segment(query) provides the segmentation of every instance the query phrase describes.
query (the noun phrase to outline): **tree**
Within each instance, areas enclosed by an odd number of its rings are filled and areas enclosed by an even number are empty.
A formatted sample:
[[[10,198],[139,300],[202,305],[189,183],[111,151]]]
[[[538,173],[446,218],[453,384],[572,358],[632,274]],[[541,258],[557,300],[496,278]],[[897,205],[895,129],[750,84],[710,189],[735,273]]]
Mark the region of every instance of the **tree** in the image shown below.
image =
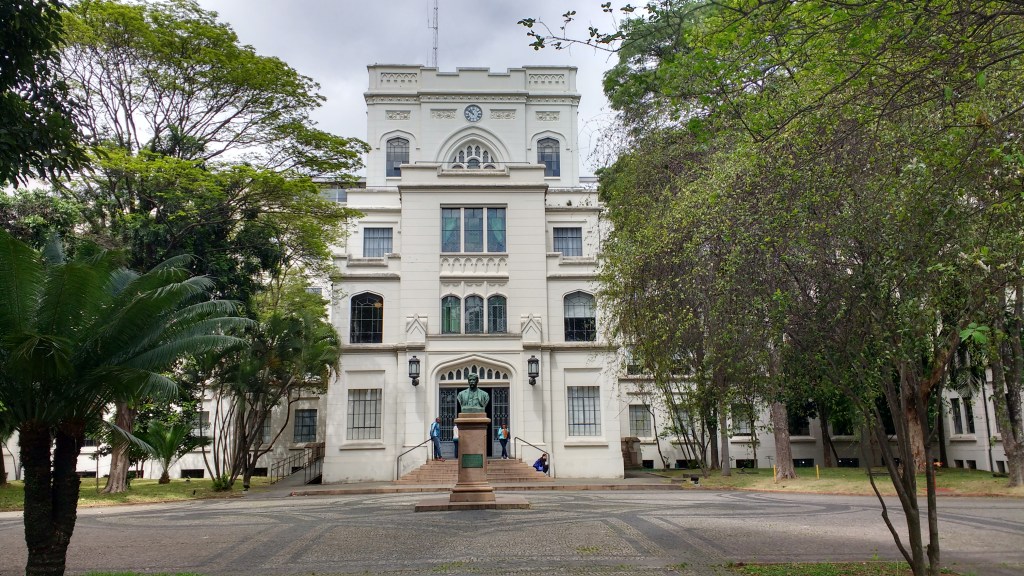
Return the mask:
[[[78,132],[72,120],[73,101],[69,99],[67,86],[58,75],[63,28],[62,17],[65,3],[55,0],[11,0],[0,5],[0,52],[3,56],[3,65],[0,69],[0,148],[0,187],[7,185],[18,186],[27,183],[30,178],[54,178],[85,165],[85,155],[78,143]]]
[[[273,279],[296,266],[321,274],[332,266],[329,246],[338,243],[355,212],[321,197],[311,175],[327,175],[344,180],[358,167],[365,143],[318,130],[309,115],[323,100],[316,83],[278,59],[259,55],[249,46],[242,45],[231,28],[192,0],[174,0],[156,3],[127,3],[109,0],[85,0],[75,4],[67,18],[68,41],[63,53],[61,75],[84,104],[75,116],[93,150],[93,171],[77,174],[66,191],[80,203],[88,232],[112,247],[124,248],[132,268],[146,269],[170,257],[191,253],[193,272],[215,279],[217,297],[239,301],[248,316],[255,316],[249,301]],[[128,463],[129,444],[116,442],[106,491],[124,491]],[[134,407],[118,404],[118,425],[132,429]]]
[[[323,394],[339,358],[339,339],[334,328],[326,319],[326,308],[323,298],[305,291],[306,281],[297,278],[283,285],[286,296],[266,298],[267,303],[289,303],[287,307],[272,306],[263,310],[261,321],[250,334],[251,345],[222,359],[217,365],[213,377],[209,379],[214,408],[211,420],[211,460],[207,465],[214,477],[227,476],[230,486],[242,475],[244,489],[248,489],[259,459],[272,450],[277,440],[288,426],[292,406],[304,391]],[[270,428],[268,423],[276,409],[284,410],[286,417],[277,429]]]
[[[146,444],[148,453],[161,464],[162,471],[158,483],[165,484],[171,482],[167,471],[173,463],[184,454],[192,450],[202,442],[197,438],[189,438],[191,431],[191,427],[183,423],[178,423],[167,425],[157,421],[150,423],[146,430],[137,433],[137,438]]]
[[[883,457],[907,520],[910,546],[905,546],[883,507],[883,517],[916,575],[939,572],[939,544],[933,468],[929,466],[934,422],[932,414],[960,340],[981,335],[970,327],[990,325],[1003,366],[1021,365],[1013,343],[1019,331],[1015,309],[1021,298],[1020,143],[1023,17],[1017,2],[823,2],[654,2],[611,35],[592,29],[588,41],[620,49],[620,64],[606,80],[606,89],[640,142],[652,131],[638,118],[656,118],[655,126],[690,134],[700,150],[718,150],[698,164],[707,176],[701,181],[682,171],[676,181],[697,200],[666,207],[665,212],[699,213],[708,204],[722,234],[740,247],[725,254],[708,250],[709,266],[750,272],[767,263],[767,273],[732,277],[750,283],[759,318],[769,319],[765,352],[799,356],[803,363],[826,363],[829,376],[817,384],[839,390],[855,405]],[[915,470],[924,473],[927,487],[927,548],[922,535]],[[697,226],[709,219],[672,215],[676,222]],[[891,416],[897,449],[891,451],[885,416]],[[1020,394],[1008,388],[1005,395],[1019,412]],[[1015,387],[1018,374],[1007,369],[1005,381]],[[1015,416],[1006,410],[1004,421],[1012,427]],[[1011,437],[1007,456],[1018,449]],[[537,45],[551,39],[533,34]],[[1002,380],[994,363],[996,388]]]
[[[208,298],[212,283],[205,278],[191,277],[184,269],[184,258],[168,262],[140,275],[121,267],[109,252],[80,253],[74,260],[65,260],[57,243],[50,243],[41,254],[0,230],[0,299],[7,304],[0,309],[0,402],[5,406],[5,418],[18,431],[25,482],[24,524],[28,556],[26,575],[59,575],[64,573],[67,548],[74,529],[80,482],[75,469],[87,427],[98,424],[110,403],[146,395],[159,396],[173,391],[177,383],[165,373],[186,356],[224,349],[242,342],[224,333],[247,326],[247,321],[233,316],[234,305]]]

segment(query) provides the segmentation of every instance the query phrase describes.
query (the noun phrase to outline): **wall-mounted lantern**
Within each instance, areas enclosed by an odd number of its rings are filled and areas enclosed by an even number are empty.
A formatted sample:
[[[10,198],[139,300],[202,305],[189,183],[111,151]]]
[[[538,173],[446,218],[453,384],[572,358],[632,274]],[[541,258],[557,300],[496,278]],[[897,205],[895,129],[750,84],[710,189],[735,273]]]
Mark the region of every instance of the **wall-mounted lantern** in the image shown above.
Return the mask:
[[[409,377],[411,378],[413,387],[419,385],[420,367],[420,360],[414,355],[409,361]]]
[[[539,360],[532,354],[528,361],[528,367],[529,385],[536,385],[536,379],[540,376],[539,367]]]

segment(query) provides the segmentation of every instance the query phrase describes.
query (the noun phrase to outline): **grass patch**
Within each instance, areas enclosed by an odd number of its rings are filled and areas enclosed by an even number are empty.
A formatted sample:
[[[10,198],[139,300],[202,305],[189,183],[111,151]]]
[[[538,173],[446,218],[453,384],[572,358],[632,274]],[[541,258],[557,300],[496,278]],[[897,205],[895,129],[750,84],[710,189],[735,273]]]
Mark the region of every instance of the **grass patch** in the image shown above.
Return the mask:
[[[242,494],[240,478],[236,483],[235,489],[229,491],[213,492],[211,479],[190,479],[189,483],[182,479],[174,479],[168,484],[159,485],[157,480],[143,479],[133,480],[128,491],[121,494],[106,494],[98,493],[94,479],[82,479],[78,507],[88,507],[127,504],[169,502],[216,498],[228,498],[237,497]],[[14,481],[4,488],[0,488],[0,511],[23,510],[24,491],[22,481]],[[259,490],[269,485],[268,478],[252,478],[252,490]],[[101,490],[105,482],[101,478],[99,485]]]
[[[813,468],[797,468],[798,478],[775,483],[771,469],[758,469],[756,473],[739,473],[734,469],[730,477],[722,477],[718,471],[712,471],[708,478],[700,478],[700,488],[756,490],[815,493],[832,493],[862,495],[874,495],[868,477],[863,468],[820,468],[820,479]],[[943,469],[937,473],[937,487],[939,495],[1001,496],[1024,497],[1024,487],[1010,488],[1006,477],[994,477],[991,472],[965,469]],[[684,488],[696,488],[689,483],[690,476],[699,475],[699,471],[673,469],[654,472],[659,475],[679,481]],[[875,476],[876,484],[883,495],[895,495],[889,476]],[[922,473],[918,476],[919,494],[925,495],[925,477]]]
[[[732,573],[757,576],[912,576],[909,565],[904,562],[864,562],[862,563],[806,563],[732,565],[727,567]],[[958,573],[943,570],[941,574],[954,576]]]

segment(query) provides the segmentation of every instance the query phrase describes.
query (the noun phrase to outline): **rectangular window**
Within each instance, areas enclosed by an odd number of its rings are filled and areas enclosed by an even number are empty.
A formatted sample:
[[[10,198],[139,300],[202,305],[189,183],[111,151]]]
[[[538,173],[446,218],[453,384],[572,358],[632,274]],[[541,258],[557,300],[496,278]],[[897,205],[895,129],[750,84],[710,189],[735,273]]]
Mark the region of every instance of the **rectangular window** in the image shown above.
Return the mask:
[[[597,436],[601,435],[600,424],[600,413],[599,409],[600,399],[599,387],[593,386],[569,386],[568,391],[568,410],[569,436]]]
[[[806,437],[810,436],[810,428],[809,417],[789,411],[788,414],[788,430],[791,436],[801,436]]]
[[[954,432],[954,434],[960,435],[963,434],[963,425],[960,401],[959,397],[950,399],[951,406],[950,406]]]
[[[972,401],[970,397],[963,398],[965,423],[965,429],[968,434],[975,434],[975,426]]]
[[[966,460],[966,468],[968,469],[975,470],[977,469],[977,465],[976,460]]]
[[[363,257],[370,258],[382,258],[393,251],[392,244],[393,233],[392,228],[364,228]]]
[[[506,208],[489,208],[467,207],[465,208],[442,208],[441,237],[441,250],[446,253],[459,252],[471,253],[490,252],[506,252]]]
[[[732,435],[737,436],[751,436],[751,431],[752,410],[749,406],[742,404],[733,404],[731,408],[732,418]]]
[[[192,435],[198,437],[204,436],[208,437],[212,436],[210,420],[210,411],[203,410],[196,414],[193,420],[193,426]]]
[[[640,405],[629,405],[630,436],[639,437],[648,437],[652,436],[652,417],[651,413],[646,406]]]
[[[260,442],[263,444],[269,444],[273,437],[271,425],[272,425],[272,420],[271,415],[268,414],[263,423],[261,431],[261,437]]]
[[[577,227],[573,228],[553,228],[553,250],[560,253],[564,256],[578,257],[583,255],[582,246],[582,228]]]
[[[347,440],[381,439],[381,389],[354,389],[349,391],[348,400],[348,411]]]
[[[293,442],[297,443],[308,442],[315,442],[317,437],[317,409],[296,409],[293,436]]]
[[[681,407],[675,407],[674,424],[678,434],[685,437],[688,436],[692,439],[696,437],[695,427],[688,411]]]

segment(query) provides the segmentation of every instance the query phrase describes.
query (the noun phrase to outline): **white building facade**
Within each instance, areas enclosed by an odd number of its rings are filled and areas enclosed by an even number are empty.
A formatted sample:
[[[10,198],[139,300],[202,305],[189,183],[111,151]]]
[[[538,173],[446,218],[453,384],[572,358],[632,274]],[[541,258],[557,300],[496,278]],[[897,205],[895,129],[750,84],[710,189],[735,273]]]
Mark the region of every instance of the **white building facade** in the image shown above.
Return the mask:
[[[595,188],[580,185],[575,67],[527,67],[496,74],[484,69],[462,69],[446,74],[430,67],[369,66],[369,89],[366,93],[369,153],[365,188],[347,190],[347,205],[363,213],[337,261],[333,317],[343,343],[340,370],[327,395],[324,482],[389,481],[424,462],[429,424],[440,416],[446,453],[450,449],[451,427],[457,412],[456,393],[465,387],[468,374],[475,373],[491,398],[488,408],[492,429],[507,423],[514,439],[509,448],[527,461],[546,450],[559,477],[621,478],[620,407],[614,358],[603,339],[595,294],[597,257],[603,226]],[[532,359],[539,370],[535,377],[528,375]],[[501,454],[495,440],[487,456]],[[420,374],[414,383],[411,367]]]

